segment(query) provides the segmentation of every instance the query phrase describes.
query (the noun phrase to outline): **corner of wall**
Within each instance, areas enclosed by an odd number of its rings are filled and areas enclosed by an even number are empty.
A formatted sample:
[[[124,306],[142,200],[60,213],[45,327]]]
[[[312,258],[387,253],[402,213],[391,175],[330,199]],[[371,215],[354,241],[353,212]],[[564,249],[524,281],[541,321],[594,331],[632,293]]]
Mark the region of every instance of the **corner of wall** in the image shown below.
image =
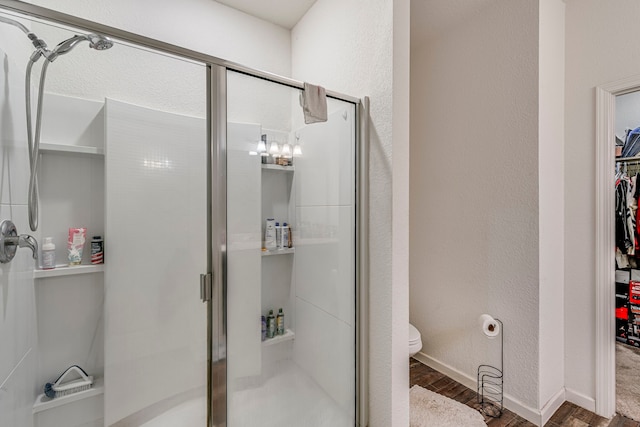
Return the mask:
[[[539,404],[544,418],[549,411],[557,409],[559,400],[564,400],[564,348],[565,344],[564,311],[564,149],[565,126],[564,115],[565,71],[564,67],[565,5],[561,0],[539,0],[539,76],[538,135],[539,143],[538,162],[539,198],[539,274],[540,281],[539,298]]]

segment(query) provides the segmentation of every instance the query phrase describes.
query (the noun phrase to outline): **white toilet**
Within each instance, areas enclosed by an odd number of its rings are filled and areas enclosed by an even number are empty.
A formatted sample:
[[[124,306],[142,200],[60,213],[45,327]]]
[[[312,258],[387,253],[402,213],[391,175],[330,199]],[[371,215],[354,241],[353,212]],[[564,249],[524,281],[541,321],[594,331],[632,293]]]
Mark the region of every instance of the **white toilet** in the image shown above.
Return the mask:
[[[411,324],[409,324],[409,353],[410,357],[412,357],[421,350],[422,346],[421,333]]]

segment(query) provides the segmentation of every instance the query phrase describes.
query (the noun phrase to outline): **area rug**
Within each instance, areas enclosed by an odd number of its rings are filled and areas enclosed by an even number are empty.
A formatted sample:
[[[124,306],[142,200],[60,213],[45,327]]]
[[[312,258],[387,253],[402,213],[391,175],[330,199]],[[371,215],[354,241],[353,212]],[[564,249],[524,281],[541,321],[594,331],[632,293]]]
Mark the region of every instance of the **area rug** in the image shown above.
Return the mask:
[[[621,343],[616,343],[616,411],[620,414],[636,421],[640,421],[640,388],[640,349]]]
[[[463,404],[441,395],[423,388],[415,384],[410,390],[410,427],[486,427],[483,416],[477,411]]]

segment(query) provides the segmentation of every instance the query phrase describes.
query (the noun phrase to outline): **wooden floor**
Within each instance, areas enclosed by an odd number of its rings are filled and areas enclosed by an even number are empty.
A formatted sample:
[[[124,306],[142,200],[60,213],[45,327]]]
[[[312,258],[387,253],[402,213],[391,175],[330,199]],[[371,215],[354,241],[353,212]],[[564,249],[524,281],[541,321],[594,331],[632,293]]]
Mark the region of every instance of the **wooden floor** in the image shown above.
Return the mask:
[[[414,359],[410,359],[410,386],[418,385],[467,405],[477,410],[476,391],[472,390]],[[611,420],[600,417],[569,402],[565,402],[545,425],[545,427],[587,427],[591,426],[598,427],[640,427],[640,423],[627,419],[618,415]],[[497,427],[535,427],[534,424],[505,409],[501,418],[492,418],[484,416],[488,426]]]

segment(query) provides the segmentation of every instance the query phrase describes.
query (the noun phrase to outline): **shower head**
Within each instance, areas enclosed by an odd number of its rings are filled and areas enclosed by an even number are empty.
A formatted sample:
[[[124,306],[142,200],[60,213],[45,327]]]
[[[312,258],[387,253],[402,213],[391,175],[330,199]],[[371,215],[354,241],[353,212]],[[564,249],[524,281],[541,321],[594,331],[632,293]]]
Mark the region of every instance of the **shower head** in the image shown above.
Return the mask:
[[[52,50],[50,55],[46,58],[51,62],[57,58],[57,56],[65,54],[69,52],[79,43],[85,40],[89,42],[89,47],[98,50],[105,50],[110,48],[113,46],[113,42],[107,37],[95,34],[90,34],[86,35],[76,35],[60,43]]]
[[[96,34],[88,34],[87,37],[89,41],[91,48],[98,50],[106,50],[112,47],[114,43],[112,40],[105,36],[100,35]]]

